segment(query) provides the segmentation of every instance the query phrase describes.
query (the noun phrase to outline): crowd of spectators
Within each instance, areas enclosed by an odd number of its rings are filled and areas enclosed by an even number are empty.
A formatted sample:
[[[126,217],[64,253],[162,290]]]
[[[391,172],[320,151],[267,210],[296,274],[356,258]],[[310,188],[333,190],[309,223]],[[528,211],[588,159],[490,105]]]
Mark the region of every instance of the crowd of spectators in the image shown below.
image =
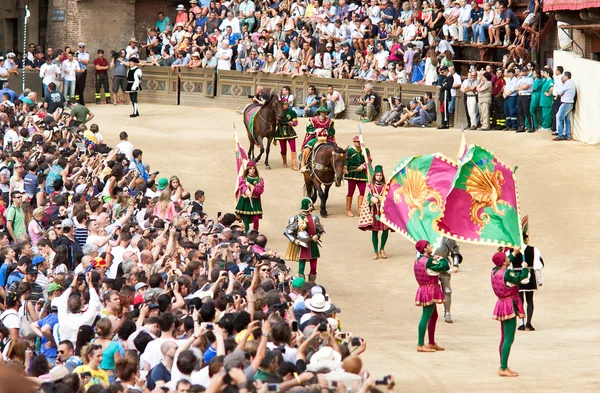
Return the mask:
[[[393,377],[377,380],[367,372],[360,355],[368,348],[364,339],[343,329],[340,311],[332,302],[336,297],[321,286],[294,275],[276,251],[269,248],[267,237],[254,229],[246,232],[233,213],[210,215],[204,209],[207,196],[203,191],[186,189],[177,176],[163,177],[144,163],[145,155],[123,131],[116,147],[107,146],[88,108],[71,99],[69,110],[53,103],[53,96],[63,97],[52,82],[45,104],[27,103],[25,95],[0,104],[0,132],[3,138],[0,168],[0,368],[16,375],[28,376],[34,391],[71,393],[162,392],[221,392],[267,391],[380,392],[376,385],[390,391],[394,389]]]

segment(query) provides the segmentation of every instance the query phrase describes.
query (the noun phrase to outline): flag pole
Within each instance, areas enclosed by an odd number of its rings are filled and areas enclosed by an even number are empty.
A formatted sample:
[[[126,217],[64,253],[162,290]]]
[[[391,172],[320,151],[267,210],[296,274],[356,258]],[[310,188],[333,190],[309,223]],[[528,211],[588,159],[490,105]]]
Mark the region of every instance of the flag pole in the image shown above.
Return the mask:
[[[368,157],[366,150],[366,145],[365,145],[363,136],[361,128],[359,123],[357,123],[358,130],[361,146],[361,154],[362,154],[365,161],[365,170],[367,173],[367,183],[371,183],[371,176],[370,165]]]
[[[22,67],[22,93],[25,89],[25,64],[27,56],[27,28],[28,20],[30,16],[30,12],[28,7],[29,6],[25,5],[24,27],[23,32],[23,44]]]

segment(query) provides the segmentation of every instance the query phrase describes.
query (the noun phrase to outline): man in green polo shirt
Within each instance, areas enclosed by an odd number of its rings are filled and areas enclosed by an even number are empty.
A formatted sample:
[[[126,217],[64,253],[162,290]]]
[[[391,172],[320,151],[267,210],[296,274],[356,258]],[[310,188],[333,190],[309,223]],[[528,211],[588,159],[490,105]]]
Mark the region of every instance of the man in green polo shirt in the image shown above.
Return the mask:
[[[18,238],[20,234],[27,232],[25,224],[24,214],[21,206],[23,201],[22,200],[23,194],[19,191],[13,191],[11,195],[11,206],[8,208],[6,217],[7,221],[7,228],[12,240],[16,243]]]
[[[86,106],[79,104],[75,99],[70,99],[69,102],[71,109],[70,113],[69,124],[71,123],[73,119],[81,122],[84,124],[91,120],[95,116]]]

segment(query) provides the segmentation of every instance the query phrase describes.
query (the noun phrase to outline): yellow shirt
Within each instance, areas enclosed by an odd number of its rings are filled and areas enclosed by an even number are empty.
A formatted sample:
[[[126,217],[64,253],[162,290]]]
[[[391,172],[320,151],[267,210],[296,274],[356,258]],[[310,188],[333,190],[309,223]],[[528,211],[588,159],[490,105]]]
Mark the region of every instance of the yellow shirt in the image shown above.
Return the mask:
[[[98,140],[94,133],[89,130],[85,130],[83,135],[84,139],[94,144],[98,144]]]
[[[109,387],[109,381],[107,373],[104,370],[100,369],[95,370],[91,369],[88,365],[79,366],[73,370],[73,373],[80,374],[86,372],[90,372],[91,378],[89,382],[85,386],[86,389],[94,385],[100,384],[105,387]]]

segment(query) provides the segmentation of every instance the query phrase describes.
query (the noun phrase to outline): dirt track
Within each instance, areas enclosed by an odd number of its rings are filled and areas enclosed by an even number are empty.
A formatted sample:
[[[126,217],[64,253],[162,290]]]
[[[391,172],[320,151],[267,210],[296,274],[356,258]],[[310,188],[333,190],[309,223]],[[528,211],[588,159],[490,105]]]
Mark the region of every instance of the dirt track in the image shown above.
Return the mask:
[[[386,250],[390,259],[372,261],[370,235],[355,228],[359,219],[344,216],[345,188],[332,189],[328,204],[329,218],[323,220],[326,231],[317,280],[326,287],[336,305],[342,309],[343,328],[367,339],[368,347],[365,357],[367,368],[378,377],[392,373],[396,378],[399,392],[437,391],[442,392],[492,392],[505,390],[531,392],[600,391],[600,375],[597,364],[600,345],[600,324],[597,257],[592,257],[600,240],[596,225],[600,220],[600,178],[597,173],[600,163],[599,149],[577,143],[553,142],[547,133],[517,134],[510,132],[467,132],[467,142],[480,144],[490,149],[509,166],[517,165],[521,212],[530,215],[531,243],[541,249],[547,266],[543,273],[544,285],[536,295],[535,332],[518,332],[508,365],[522,375],[516,379],[502,379],[497,376],[500,323],[490,319],[495,302],[489,281],[493,247],[462,245],[464,260],[461,272],[453,278],[453,326],[438,321],[437,341],[447,349],[444,353],[422,354],[415,351],[417,326],[421,310],[413,304],[416,287],[412,270],[414,246],[398,234],[391,234]],[[233,194],[235,175],[232,135],[232,119],[236,123],[240,140],[248,146],[240,115],[227,109],[178,107],[141,104],[139,118],[129,119],[130,106],[90,106],[106,141],[115,145],[120,131],[127,130],[134,147],[144,150],[144,161],[165,176],[178,175],[187,190],[203,189],[208,197],[204,209],[213,216],[217,211],[232,212],[234,205]],[[387,176],[402,157],[439,151],[453,158],[456,154],[460,138],[459,130],[383,129],[370,124],[361,126],[375,164],[382,164]],[[269,246],[283,253],[286,243],[282,232],[289,217],[297,212],[302,194],[302,179],[298,173],[282,167],[277,145],[271,152],[271,171],[266,171],[261,163],[258,167],[266,186],[263,201],[265,219],[261,221],[261,230],[269,237]],[[337,138],[340,145],[348,145],[356,131],[356,121],[336,121]],[[297,131],[303,137],[306,120],[301,118]]]

